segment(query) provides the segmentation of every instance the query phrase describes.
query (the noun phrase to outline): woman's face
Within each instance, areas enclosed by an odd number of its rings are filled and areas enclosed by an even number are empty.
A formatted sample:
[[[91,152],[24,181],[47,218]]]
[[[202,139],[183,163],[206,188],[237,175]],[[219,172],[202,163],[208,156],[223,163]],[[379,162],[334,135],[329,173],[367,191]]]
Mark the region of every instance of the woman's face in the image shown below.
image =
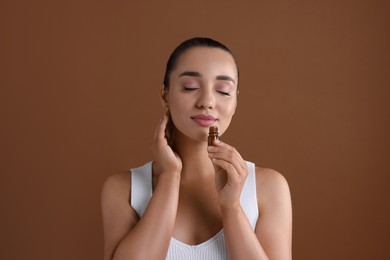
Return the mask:
[[[170,73],[170,83],[167,98],[167,103],[174,125],[179,132],[194,140],[206,142],[210,126],[218,126],[220,136],[224,133],[229,126],[237,105],[237,88],[238,78],[236,65],[234,60],[230,53],[218,48],[204,47],[193,47],[184,52],[177,60],[176,68]]]

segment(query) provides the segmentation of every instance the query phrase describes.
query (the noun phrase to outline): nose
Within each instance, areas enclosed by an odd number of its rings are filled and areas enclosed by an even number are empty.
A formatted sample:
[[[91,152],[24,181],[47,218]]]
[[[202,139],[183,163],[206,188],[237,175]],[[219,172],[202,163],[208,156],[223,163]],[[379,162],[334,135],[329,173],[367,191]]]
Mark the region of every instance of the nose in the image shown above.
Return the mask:
[[[200,93],[200,94],[196,103],[197,108],[204,109],[213,109],[215,105],[215,97],[213,93],[211,88],[206,88],[208,89],[203,89]]]

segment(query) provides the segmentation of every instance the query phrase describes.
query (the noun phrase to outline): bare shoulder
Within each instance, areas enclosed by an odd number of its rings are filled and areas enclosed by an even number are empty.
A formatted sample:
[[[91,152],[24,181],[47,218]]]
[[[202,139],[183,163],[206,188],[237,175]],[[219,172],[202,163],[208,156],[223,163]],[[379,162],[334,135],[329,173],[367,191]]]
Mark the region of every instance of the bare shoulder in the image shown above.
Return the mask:
[[[102,189],[101,202],[104,237],[104,248],[105,255],[104,259],[111,259],[114,251],[122,238],[135,226],[139,219],[134,209],[130,206],[131,172],[120,173],[109,176],[104,183]]]
[[[119,173],[109,176],[105,181],[102,188],[101,197],[101,205],[103,213],[103,217],[111,215],[115,212],[122,212],[128,214],[135,215],[134,210],[130,207],[131,184],[131,172]]]
[[[259,186],[263,189],[271,189],[280,188],[282,189],[288,187],[288,184],[286,179],[282,174],[275,170],[268,168],[266,168],[256,167],[256,181]]]
[[[126,172],[124,173],[119,173],[109,176],[106,180],[103,185],[102,192],[102,196],[110,197],[115,196],[125,196],[129,200],[131,181],[131,177],[130,179],[131,174],[130,172]]]
[[[267,168],[256,167],[256,180],[257,194],[260,208],[265,207],[268,205],[278,203],[278,204],[283,203],[290,203],[290,191],[288,183],[286,179],[282,174],[275,170]]]
[[[292,231],[292,207],[289,186],[284,176],[280,173],[272,169],[256,167],[256,182],[259,216],[255,231],[260,242],[270,259],[291,259]]]

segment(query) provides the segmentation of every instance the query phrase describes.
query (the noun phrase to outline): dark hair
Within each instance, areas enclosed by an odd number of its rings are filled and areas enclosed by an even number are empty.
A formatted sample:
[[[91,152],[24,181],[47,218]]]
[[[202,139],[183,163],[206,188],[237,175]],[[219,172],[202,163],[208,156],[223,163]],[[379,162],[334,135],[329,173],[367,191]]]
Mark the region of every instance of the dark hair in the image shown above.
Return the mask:
[[[186,51],[191,48],[196,47],[205,47],[218,48],[223,50],[231,54],[236,65],[237,71],[237,77],[239,77],[239,71],[237,62],[231,50],[221,43],[217,41],[210,38],[196,37],[197,38],[192,38],[185,41],[178,45],[171,54],[168,60],[166,65],[166,69],[163,82],[164,89],[168,89],[170,83],[169,79],[171,72],[175,69],[178,58]]]

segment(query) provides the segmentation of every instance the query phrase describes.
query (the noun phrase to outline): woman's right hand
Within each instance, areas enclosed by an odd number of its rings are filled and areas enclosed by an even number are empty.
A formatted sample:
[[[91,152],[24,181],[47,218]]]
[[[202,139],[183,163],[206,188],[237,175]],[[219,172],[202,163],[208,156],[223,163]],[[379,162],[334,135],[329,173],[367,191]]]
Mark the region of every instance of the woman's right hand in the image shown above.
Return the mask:
[[[162,173],[178,174],[179,175],[181,174],[182,166],[182,162],[180,158],[177,153],[175,153],[169,145],[167,140],[165,136],[165,131],[168,123],[169,117],[169,111],[167,110],[164,115],[155,131],[152,145],[152,149],[153,153],[156,172],[158,175]]]

